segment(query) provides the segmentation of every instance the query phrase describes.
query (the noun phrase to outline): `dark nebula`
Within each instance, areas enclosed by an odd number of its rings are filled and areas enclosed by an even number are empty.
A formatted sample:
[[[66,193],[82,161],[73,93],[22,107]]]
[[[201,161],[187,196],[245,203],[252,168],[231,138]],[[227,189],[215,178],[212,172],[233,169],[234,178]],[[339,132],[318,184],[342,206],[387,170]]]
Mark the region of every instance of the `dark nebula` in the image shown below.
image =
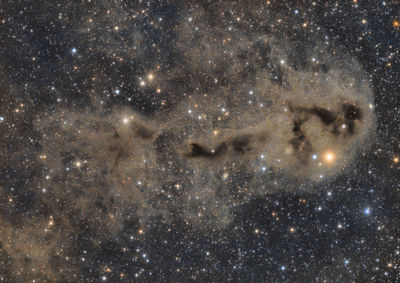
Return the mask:
[[[399,282],[400,258],[399,237],[400,103],[398,94],[400,37],[398,3],[394,1],[80,1],[43,0],[39,1],[0,1],[0,282],[390,282]]]

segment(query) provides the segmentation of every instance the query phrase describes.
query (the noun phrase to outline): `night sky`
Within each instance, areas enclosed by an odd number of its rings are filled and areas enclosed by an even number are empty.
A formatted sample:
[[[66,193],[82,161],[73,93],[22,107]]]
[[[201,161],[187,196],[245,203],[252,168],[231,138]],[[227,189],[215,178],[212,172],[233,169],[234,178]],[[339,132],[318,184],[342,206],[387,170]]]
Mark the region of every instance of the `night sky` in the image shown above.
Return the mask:
[[[379,282],[400,282],[400,4],[397,0],[289,1],[239,1],[45,0],[41,1],[3,0],[0,4],[0,280],[4,282]]]

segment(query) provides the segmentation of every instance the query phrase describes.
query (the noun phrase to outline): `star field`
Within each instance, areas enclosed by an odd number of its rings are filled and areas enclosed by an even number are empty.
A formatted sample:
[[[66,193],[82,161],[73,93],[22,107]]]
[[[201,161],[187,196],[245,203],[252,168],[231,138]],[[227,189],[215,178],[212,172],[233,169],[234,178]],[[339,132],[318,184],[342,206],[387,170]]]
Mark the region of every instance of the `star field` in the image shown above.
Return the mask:
[[[120,0],[46,1],[3,1],[0,5],[0,279],[4,282],[388,282],[400,281],[400,194],[400,100],[399,96],[400,64],[400,4],[395,1],[126,1]]]

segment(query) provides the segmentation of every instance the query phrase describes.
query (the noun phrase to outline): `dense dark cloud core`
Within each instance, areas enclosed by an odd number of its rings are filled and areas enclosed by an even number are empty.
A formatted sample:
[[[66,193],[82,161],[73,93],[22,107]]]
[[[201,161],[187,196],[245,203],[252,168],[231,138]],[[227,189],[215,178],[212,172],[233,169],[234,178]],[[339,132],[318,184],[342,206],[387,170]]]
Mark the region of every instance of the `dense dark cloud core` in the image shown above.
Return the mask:
[[[358,58],[337,41],[326,35],[325,29],[297,19],[303,11],[312,11],[317,4],[300,4],[301,9],[264,1],[224,1],[187,3],[180,1],[163,4],[139,1],[87,1],[83,4],[44,1],[30,8],[35,12],[19,20],[18,30],[30,31],[21,44],[13,43],[13,35],[2,32],[1,42],[9,42],[8,47],[17,46],[18,60],[0,63],[2,93],[0,119],[2,154],[0,167],[4,180],[0,187],[0,278],[8,282],[60,282],[137,281],[183,281],[201,279],[205,281],[238,280],[273,282],[286,279],[275,274],[286,270],[290,264],[278,264],[270,277],[232,276],[243,264],[226,260],[232,270],[220,278],[201,276],[201,267],[191,274],[197,255],[192,255],[182,264],[190,267],[171,268],[163,278],[164,266],[181,259],[178,254],[147,269],[150,259],[146,249],[155,251],[161,258],[171,250],[156,251],[164,244],[178,249],[189,235],[214,239],[221,244],[230,236],[229,246],[241,259],[242,249],[233,247],[245,241],[235,238],[253,215],[268,211],[260,223],[265,223],[271,217],[281,226],[297,214],[294,208],[280,219],[278,206],[285,204],[277,199],[283,195],[299,198],[301,204],[343,181],[344,190],[351,187],[348,173],[361,174],[357,162],[375,147],[377,131],[376,105],[370,75]],[[4,23],[27,13],[19,4],[1,2]],[[326,269],[315,267],[316,281],[329,279]],[[252,212],[258,200],[270,201],[269,207]],[[261,236],[258,224],[251,224],[246,233]],[[203,245],[196,239],[187,240],[194,247],[184,249],[185,253]],[[163,229],[177,238],[156,236]],[[285,231],[293,236],[298,228],[284,226]],[[272,258],[272,250],[265,248],[265,262]],[[333,224],[338,231],[345,225],[343,221]],[[298,254],[313,247],[293,249]],[[270,242],[279,242],[288,235],[275,239],[271,236]],[[368,216],[371,211],[367,205],[363,213]],[[337,251],[338,260],[347,262]],[[308,215],[323,209],[320,205]],[[249,259],[246,270],[254,266]],[[212,251],[201,251],[208,256]],[[329,1],[317,5],[327,6]]]

